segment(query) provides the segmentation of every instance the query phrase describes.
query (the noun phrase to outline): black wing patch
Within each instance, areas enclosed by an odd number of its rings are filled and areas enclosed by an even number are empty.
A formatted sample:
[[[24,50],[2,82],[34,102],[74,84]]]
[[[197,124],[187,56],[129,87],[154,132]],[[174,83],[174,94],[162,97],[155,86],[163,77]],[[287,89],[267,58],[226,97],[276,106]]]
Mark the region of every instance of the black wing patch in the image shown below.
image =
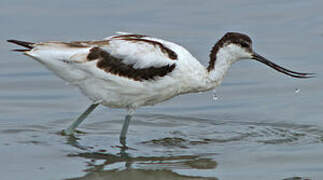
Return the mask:
[[[162,66],[160,67],[152,67],[139,69],[135,69],[132,64],[126,64],[122,62],[122,59],[114,57],[109,53],[104,50],[103,50],[98,47],[93,47],[95,48],[90,49],[90,52],[87,57],[88,61],[97,60],[98,58],[97,67],[107,72],[117,75],[125,77],[138,81],[149,80],[153,80],[157,77],[162,77],[173,71],[176,65],[175,64]]]
[[[123,35],[114,36],[113,39],[123,38],[132,39],[138,39],[142,38],[147,37],[146,35],[136,34],[121,34]]]
[[[144,35],[138,34],[125,34],[123,35],[119,35],[112,38],[115,39],[119,39],[133,42],[137,42],[139,43],[141,42],[151,44],[151,45],[159,47],[161,51],[165,54],[172,60],[176,60],[178,57],[176,53],[172,50],[169,48],[165,46],[161,43],[160,42],[146,39],[142,39],[148,36]]]
[[[125,40],[135,42],[142,42],[150,44],[154,46],[158,46],[163,53],[167,55],[170,59],[175,60],[178,58],[176,53],[172,50],[162,44],[162,43],[155,41],[145,39],[129,38],[124,38],[121,40]]]

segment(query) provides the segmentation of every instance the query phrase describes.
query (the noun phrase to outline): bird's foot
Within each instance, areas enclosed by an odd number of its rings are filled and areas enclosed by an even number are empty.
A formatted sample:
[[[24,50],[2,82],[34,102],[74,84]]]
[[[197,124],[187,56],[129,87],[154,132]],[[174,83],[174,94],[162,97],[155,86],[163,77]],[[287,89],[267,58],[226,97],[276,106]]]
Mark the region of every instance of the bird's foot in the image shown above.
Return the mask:
[[[121,137],[119,138],[120,144],[123,146],[119,146],[123,149],[128,149],[128,147],[126,145],[126,137]]]
[[[120,137],[119,139],[121,146],[116,145],[118,146],[114,146],[121,149],[121,151],[132,150],[138,150],[134,148],[132,148],[126,145],[126,137]]]
[[[60,134],[64,136],[73,136],[75,133],[80,134],[87,134],[85,132],[77,130],[65,129],[63,129]]]

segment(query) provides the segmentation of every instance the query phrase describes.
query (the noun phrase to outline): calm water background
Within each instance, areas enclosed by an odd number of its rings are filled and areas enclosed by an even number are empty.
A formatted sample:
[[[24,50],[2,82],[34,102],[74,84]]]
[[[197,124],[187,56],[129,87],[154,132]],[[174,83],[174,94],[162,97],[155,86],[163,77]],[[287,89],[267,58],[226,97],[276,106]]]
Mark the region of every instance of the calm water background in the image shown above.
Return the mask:
[[[269,1],[265,0],[253,1],[191,1],[97,1],[79,1],[1,0],[0,5],[0,167],[1,179],[130,179],[204,179],[283,179],[295,177],[314,179],[323,179],[323,30],[323,2],[319,0]],[[38,63],[27,57],[9,51],[13,46],[4,41],[11,38],[30,41],[60,40],[64,41],[102,39],[116,31],[122,31],[148,34],[179,43],[191,51],[194,56],[207,66],[209,49],[226,31],[244,32],[250,35],[254,41],[254,48],[257,52],[279,64],[300,71],[317,73],[317,78],[305,80],[294,79],[278,73],[259,63],[250,61],[244,61],[234,64],[222,85],[217,90],[218,100],[212,101],[212,92],[180,96],[156,106],[143,108],[137,111],[128,133],[128,145],[134,149],[123,152],[117,147],[119,134],[125,112],[122,110],[99,107],[79,129],[86,134],[77,134],[75,139],[63,136],[58,133],[66,127],[90,104],[89,100],[81,95],[77,89],[67,85]]]

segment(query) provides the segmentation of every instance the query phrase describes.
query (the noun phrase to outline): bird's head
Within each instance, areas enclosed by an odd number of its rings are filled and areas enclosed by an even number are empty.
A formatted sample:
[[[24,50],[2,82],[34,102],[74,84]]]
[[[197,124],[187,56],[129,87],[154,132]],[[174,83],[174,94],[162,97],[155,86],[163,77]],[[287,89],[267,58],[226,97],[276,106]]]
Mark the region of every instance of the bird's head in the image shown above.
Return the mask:
[[[211,71],[214,67],[217,57],[222,55],[222,59],[226,59],[229,63],[233,63],[239,60],[244,59],[252,59],[260,62],[280,72],[295,78],[309,78],[313,77],[313,73],[301,73],[289,70],[278,65],[258,54],[252,49],[252,41],[249,36],[241,33],[233,32],[228,32],[216,43],[211,52],[210,57],[210,64],[207,70]]]

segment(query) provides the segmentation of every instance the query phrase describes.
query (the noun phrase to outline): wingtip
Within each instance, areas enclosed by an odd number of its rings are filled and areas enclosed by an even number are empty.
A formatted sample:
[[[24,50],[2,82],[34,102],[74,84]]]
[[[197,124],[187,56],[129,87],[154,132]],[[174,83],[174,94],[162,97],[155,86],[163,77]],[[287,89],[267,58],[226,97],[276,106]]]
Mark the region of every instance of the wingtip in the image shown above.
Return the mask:
[[[7,42],[19,45],[25,47],[29,49],[32,49],[34,44],[35,43],[25,41],[21,41],[12,39],[8,39],[10,40],[7,40]]]
[[[31,50],[29,49],[13,49],[10,51],[17,52],[26,52]]]

